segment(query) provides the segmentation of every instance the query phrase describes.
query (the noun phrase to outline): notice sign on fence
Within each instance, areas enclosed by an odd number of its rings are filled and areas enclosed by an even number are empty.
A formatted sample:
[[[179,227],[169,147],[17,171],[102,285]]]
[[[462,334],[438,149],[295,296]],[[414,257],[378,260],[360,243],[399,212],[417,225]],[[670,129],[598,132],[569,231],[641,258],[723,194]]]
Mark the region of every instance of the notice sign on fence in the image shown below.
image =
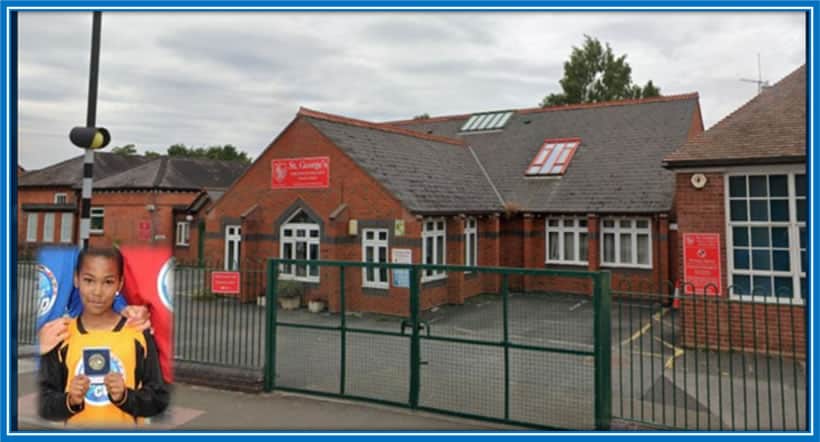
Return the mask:
[[[231,294],[240,294],[240,272],[211,272],[211,289],[212,293]]]
[[[410,288],[410,269],[393,269],[392,272],[393,286],[401,288]],[[392,263],[412,264],[412,249],[392,249],[391,258]]]
[[[326,188],[329,186],[330,166],[330,157],[303,157],[301,158],[279,159],[272,160],[271,167],[271,172],[272,180],[271,185],[272,189],[320,188]]]
[[[721,291],[720,235],[709,233],[686,233],[683,238],[684,244],[684,256],[685,294],[703,294],[705,290],[708,295],[717,296]]]

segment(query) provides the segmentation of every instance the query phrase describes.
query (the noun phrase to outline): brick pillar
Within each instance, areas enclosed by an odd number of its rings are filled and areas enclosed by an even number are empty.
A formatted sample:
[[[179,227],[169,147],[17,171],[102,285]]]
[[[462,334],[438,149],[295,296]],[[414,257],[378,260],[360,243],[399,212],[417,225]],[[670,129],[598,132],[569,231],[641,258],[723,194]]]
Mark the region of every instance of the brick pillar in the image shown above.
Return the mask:
[[[532,214],[526,213],[523,215],[522,226],[522,267],[527,268],[532,268],[537,267],[534,265],[533,236],[534,219]],[[533,277],[525,276],[522,283],[523,285],[522,289],[526,292],[531,284],[533,283],[532,278]]]
[[[659,253],[658,260],[658,273],[660,293],[663,294],[668,294],[670,289],[670,284],[668,283],[670,280],[669,266],[670,258],[669,235],[669,223],[668,214],[660,214],[658,218],[658,249]]]
[[[600,270],[600,255],[601,251],[600,240],[600,234],[599,223],[600,219],[598,215],[593,213],[587,214],[588,234],[588,271],[596,271]]]
[[[446,264],[451,265],[464,265],[465,257],[464,249],[465,245],[464,236],[464,230],[466,222],[466,218],[462,217],[454,217],[446,221],[447,225],[447,231]],[[447,286],[448,290],[447,298],[447,302],[451,304],[464,304],[464,295],[463,291],[464,283],[464,272],[459,271],[457,272],[448,272]]]
[[[494,214],[487,219],[486,223],[479,226],[479,242],[480,252],[478,256],[478,262],[480,266],[491,266],[496,267],[501,266],[501,223],[499,214]],[[482,273],[483,283],[483,291],[493,293],[500,291],[500,275],[493,273]],[[482,245],[486,242],[487,246]]]

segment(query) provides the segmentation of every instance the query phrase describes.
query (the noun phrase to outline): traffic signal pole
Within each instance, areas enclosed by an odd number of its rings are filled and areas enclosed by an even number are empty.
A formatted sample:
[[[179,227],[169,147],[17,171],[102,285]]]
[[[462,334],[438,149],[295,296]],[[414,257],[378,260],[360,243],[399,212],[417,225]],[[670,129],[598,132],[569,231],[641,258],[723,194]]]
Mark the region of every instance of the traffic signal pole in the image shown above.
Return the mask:
[[[92,28],[91,57],[90,64],[89,87],[86,128],[94,128],[96,124],[96,115],[99,65],[101,25],[101,12],[93,11]],[[85,152],[83,170],[81,216],[80,227],[80,239],[84,250],[88,248],[90,232],[90,214],[93,183],[94,149],[89,146],[85,148]]]

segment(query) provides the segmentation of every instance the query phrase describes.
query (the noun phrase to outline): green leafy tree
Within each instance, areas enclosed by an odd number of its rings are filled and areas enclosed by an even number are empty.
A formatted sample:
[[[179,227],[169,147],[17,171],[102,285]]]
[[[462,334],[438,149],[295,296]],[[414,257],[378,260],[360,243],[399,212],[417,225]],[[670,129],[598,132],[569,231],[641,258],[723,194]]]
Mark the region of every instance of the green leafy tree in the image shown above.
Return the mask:
[[[128,144],[126,145],[113,147],[111,150],[111,153],[125,155],[136,155],[137,153],[136,146],[133,144]]]
[[[423,113],[413,117],[414,120],[423,120],[431,118],[429,117],[431,116],[427,113]]]
[[[188,147],[183,144],[175,144],[167,148],[167,155],[171,156],[193,158],[201,158],[219,160],[223,160],[240,161],[246,163],[250,163],[252,158],[245,152],[239,151],[235,146],[228,144],[223,146],[197,147],[199,148]]]
[[[573,47],[569,60],[564,63],[564,75],[560,82],[563,92],[546,96],[541,103],[542,107],[568,104],[589,103],[617,100],[654,97],[660,95],[660,89],[654,85],[651,80],[643,87],[633,84],[631,78],[631,68],[626,61],[626,54],[616,57],[608,43],[603,44],[597,39],[585,35],[584,45],[580,48]]]

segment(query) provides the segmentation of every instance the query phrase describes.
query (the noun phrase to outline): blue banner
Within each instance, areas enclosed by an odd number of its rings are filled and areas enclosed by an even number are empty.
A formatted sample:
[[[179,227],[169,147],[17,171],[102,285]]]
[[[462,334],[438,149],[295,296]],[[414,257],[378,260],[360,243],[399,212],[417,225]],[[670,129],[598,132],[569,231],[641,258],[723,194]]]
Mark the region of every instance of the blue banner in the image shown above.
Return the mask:
[[[74,291],[73,276],[79,249],[63,247],[47,247],[41,249],[38,253],[37,275],[38,279],[38,309],[36,325],[36,330],[40,330],[45,323],[63,316],[68,313],[68,307],[72,300],[72,292]],[[74,295],[75,303],[79,303],[79,296]]]

